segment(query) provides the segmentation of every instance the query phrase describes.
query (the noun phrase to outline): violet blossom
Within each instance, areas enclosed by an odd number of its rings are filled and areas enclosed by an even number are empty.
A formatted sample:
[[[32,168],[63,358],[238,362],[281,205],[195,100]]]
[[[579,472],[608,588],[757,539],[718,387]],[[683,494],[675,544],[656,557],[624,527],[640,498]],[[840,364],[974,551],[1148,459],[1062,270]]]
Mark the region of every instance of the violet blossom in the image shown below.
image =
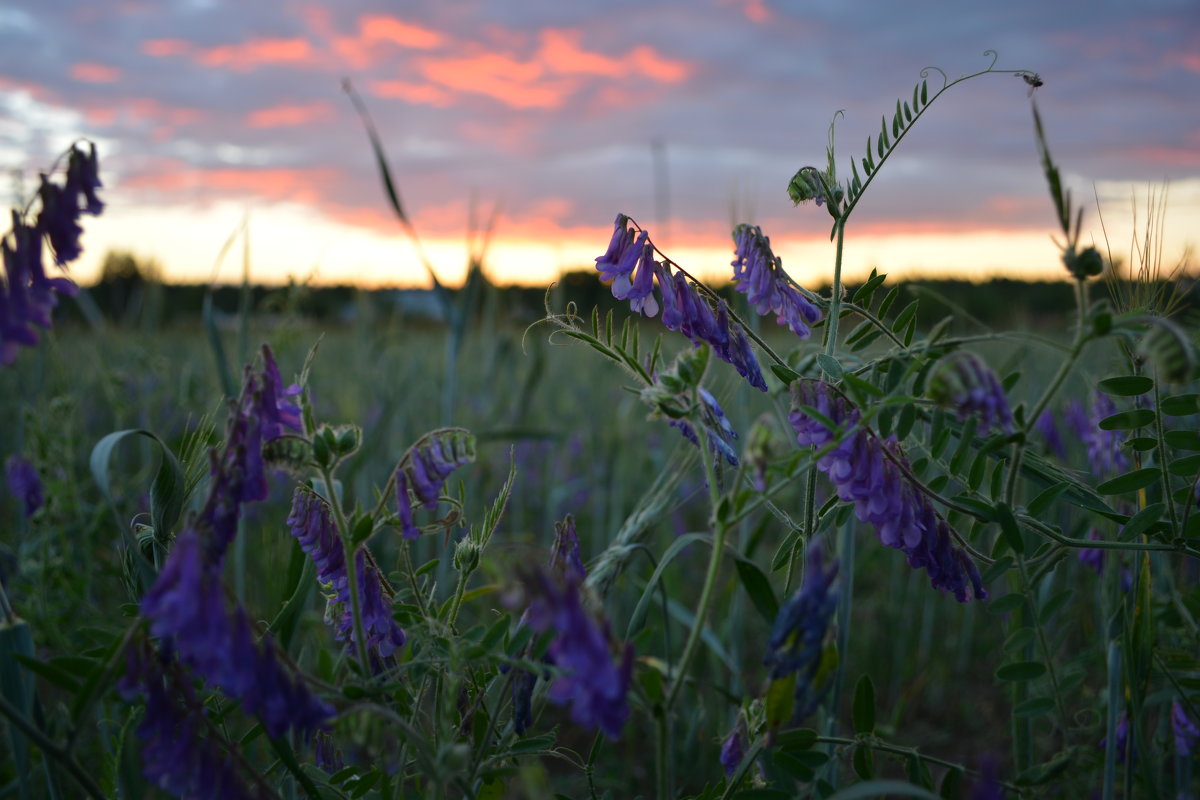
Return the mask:
[[[838,596],[833,587],[839,566],[836,560],[826,570],[819,544],[809,542],[803,584],[779,609],[771,630],[764,662],[769,668],[769,677],[774,682],[795,673],[796,679],[793,721],[797,722],[813,712],[823,695],[823,690],[813,684],[821,662],[826,635],[837,606]]]
[[[7,459],[5,465],[5,480],[8,488],[12,495],[19,500],[25,517],[30,517],[43,505],[45,500],[43,486],[37,471],[33,464],[22,456],[14,454]]]
[[[798,338],[809,338],[811,326],[822,318],[819,309],[797,289],[782,267],[782,260],[772,252],[769,240],[758,227],[742,224],[734,228],[735,256],[732,262],[736,290],[747,295],[747,300],[760,316],[774,312],[778,324],[787,325]]]
[[[445,481],[453,471],[475,459],[475,440],[467,431],[457,428],[445,428],[428,434],[413,446],[401,461],[395,473],[397,512],[404,538],[409,540],[419,538],[420,530],[413,520],[412,494],[428,511],[436,509]]]

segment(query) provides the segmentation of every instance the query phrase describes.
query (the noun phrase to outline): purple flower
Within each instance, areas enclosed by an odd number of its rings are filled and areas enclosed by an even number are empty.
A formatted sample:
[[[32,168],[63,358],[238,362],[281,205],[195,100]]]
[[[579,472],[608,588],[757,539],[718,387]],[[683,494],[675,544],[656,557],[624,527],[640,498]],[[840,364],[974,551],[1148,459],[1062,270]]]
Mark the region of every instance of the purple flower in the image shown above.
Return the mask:
[[[150,632],[163,640],[163,652],[174,656],[231,698],[240,699],[247,714],[258,714],[270,736],[281,736],[290,726],[304,734],[316,730],[334,711],[310,693],[304,685],[281,666],[274,643],[268,635],[259,642],[242,608],[228,609],[218,571],[205,562],[197,532],[190,528],[178,537],[155,584],[142,599],[142,613],[150,622]]]
[[[319,731],[315,736],[314,759],[317,767],[328,774],[335,773],[346,767],[341,753],[333,739],[332,735],[324,731]]]
[[[1118,763],[1125,763],[1128,755],[1131,761],[1136,758],[1136,750],[1130,753],[1131,745],[1129,737],[1130,720],[1127,711],[1123,710],[1117,722],[1115,733],[1116,740],[1115,744]],[[1102,738],[1098,746],[1100,749],[1106,748],[1108,742],[1106,737]]]
[[[550,568],[558,571],[569,580],[581,582],[586,578],[586,570],[582,561],[574,517],[568,514],[561,522],[555,523],[555,539],[552,547],[551,556],[549,564]]]
[[[935,366],[929,382],[929,396],[941,405],[954,407],[959,421],[978,414],[980,430],[985,433],[994,426],[1006,431],[1011,430],[1012,417],[1004,390],[996,375],[981,359],[968,351],[957,351],[942,358]]]
[[[9,490],[22,504],[24,514],[27,518],[32,516],[44,503],[44,490],[39,476],[36,469],[31,462],[19,455],[13,454],[7,460],[5,466],[5,479]]]
[[[739,437],[715,398],[704,387],[698,387],[698,392],[701,402],[698,407],[699,419],[697,423],[707,432],[709,450],[715,455],[724,457],[733,468],[739,465],[739,459],[732,443]],[[668,424],[679,429],[686,438],[698,447],[700,446],[699,436],[692,422],[684,419],[672,419]]]
[[[861,425],[861,413],[824,381],[798,380],[792,384],[792,410],[788,416],[800,445],[810,445],[821,451],[816,467],[832,481],[840,500],[853,503],[858,520],[873,524],[883,545],[904,551],[912,568],[925,568],[935,589],[952,592],[959,602],[987,598],[977,566],[957,544],[951,526],[935,511],[927,496],[910,480],[911,469],[899,444],[893,440],[882,442]],[[815,410],[821,417],[810,416],[805,407]]]
[[[809,542],[803,585],[779,610],[773,624],[764,661],[768,668],[771,681],[796,673],[795,702],[793,720],[797,722],[813,712],[823,693],[812,685],[822,658],[826,634],[837,606],[837,592],[832,589],[838,570],[837,560],[825,570],[819,544]]]
[[[727,779],[732,777],[745,755],[746,749],[746,732],[744,720],[740,714],[734,728],[723,742],[720,752],[719,760],[725,772]]]
[[[117,684],[118,691],[127,702],[143,696],[145,711],[136,735],[144,742],[141,751],[143,775],[154,786],[178,797],[249,798],[257,796],[246,788],[232,753],[234,747],[217,733],[216,725],[207,721],[204,707],[195,696],[190,681],[180,679],[171,663],[152,652],[143,640],[137,639],[130,644],[126,652],[126,672]]]
[[[769,241],[759,227],[742,224],[734,228],[735,256],[732,264],[736,290],[747,295],[747,300],[760,315],[775,312],[777,322],[788,326],[798,338],[807,338],[811,332],[810,326],[821,319],[821,313],[817,307],[799,292],[782,268],[782,260],[772,252]]]
[[[420,531],[413,521],[411,492],[428,511],[436,509],[445,480],[455,469],[473,461],[475,457],[475,439],[462,428],[446,428],[429,433],[414,445],[401,461],[395,472],[397,509],[404,537],[409,540],[419,537]]]
[[[549,700],[560,705],[570,704],[571,718],[575,723],[588,728],[599,728],[610,738],[617,739],[629,714],[627,695],[632,676],[633,646],[625,645],[619,665],[612,661],[608,623],[598,623],[583,607],[579,582],[569,579],[555,580],[550,573],[538,571],[529,575],[524,581],[529,603],[523,620],[538,633],[555,632],[546,659],[562,672],[554,678],[548,693]]]
[[[319,581],[331,589],[333,598],[341,610],[336,615],[335,637],[348,645],[356,642],[352,600],[343,546],[325,501],[310,490],[298,487],[294,493],[292,508],[287,520],[291,533],[301,545],[301,549],[313,559]],[[404,645],[406,638],[404,631],[393,619],[391,598],[384,588],[384,581],[378,568],[363,547],[355,555],[360,611],[366,646],[376,668],[381,670],[396,650]]]
[[[756,388],[767,391],[766,383],[748,338],[741,326],[731,320],[727,306],[723,300],[718,301],[716,311],[681,272],[673,272],[668,264],[657,262],[653,257],[653,246],[644,230],[635,233],[629,226],[631,221],[625,215],[618,215],[613,235],[606,253],[595,260],[602,280],[612,280],[611,289],[616,299],[629,299],[634,310],[653,317],[661,307],[663,324],[670,330],[679,330],[695,344],[707,343],[721,359],[734,366],[738,373]],[[652,294],[656,279],[661,302]]]
[[[1048,451],[1054,454],[1060,459],[1066,459],[1066,448],[1056,422],[1054,413],[1047,408],[1039,417],[1035,424],[1035,429],[1042,437]]]
[[[1177,699],[1173,699],[1171,707],[1171,723],[1174,736],[1176,753],[1181,757],[1187,758],[1193,754],[1200,739],[1200,727],[1190,719],[1183,707]]]

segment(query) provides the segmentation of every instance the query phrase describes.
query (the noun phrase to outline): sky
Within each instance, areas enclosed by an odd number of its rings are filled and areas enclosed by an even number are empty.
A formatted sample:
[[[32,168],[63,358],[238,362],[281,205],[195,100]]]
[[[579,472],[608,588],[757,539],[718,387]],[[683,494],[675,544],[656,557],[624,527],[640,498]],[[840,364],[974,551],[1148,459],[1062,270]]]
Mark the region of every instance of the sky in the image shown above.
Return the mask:
[[[867,3],[860,0],[588,0],[454,1],[6,0],[0,14],[0,201],[12,205],[36,191],[39,176],[72,141],[85,136],[99,146],[106,213],[85,223],[84,256],[71,270],[84,283],[94,280],[105,252],[119,248],[159,262],[170,281],[240,280],[245,251],[253,281],[427,286],[429,276],[386,201],[368,139],[341,84],[350,79],[375,118],[404,205],[438,278],[452,285],[463,276],[469,253],[485,247],[485,268],[497,282],[546,285],[565,270],[589,268],[606,247],[617,212],[632,216],[670,258],[703,277],[728,276],[733,223],[758,223],[795,279],[815,286],[831,280],[830,216],[810,203],[794,209],[785,191],[790,176],[803,165],[823,166],[833,116],[838,167],[842,174],[931,64],[952,78],[986,69],[997,51],[996,69],[1036,71],[1046,84],[1035,93],[1055,158],[1086,213],[1083,237],[1129,262],[1150,221],[1165,269],[1180,263],[1200,232],[1200,0]],[[847,225],[844,265],[850,280],[875,267],[896,276],[1014,277],[1053,280],[1066,277],[1053,242],[1054,214],[1037,157],[1025,82],[1010,74],[990,74],[955,85],[930,106],[879,173]],[[248,239],[221,261],[222,246],[244,228]],[[938,72],[929,71],[930,93],[942,84]]]

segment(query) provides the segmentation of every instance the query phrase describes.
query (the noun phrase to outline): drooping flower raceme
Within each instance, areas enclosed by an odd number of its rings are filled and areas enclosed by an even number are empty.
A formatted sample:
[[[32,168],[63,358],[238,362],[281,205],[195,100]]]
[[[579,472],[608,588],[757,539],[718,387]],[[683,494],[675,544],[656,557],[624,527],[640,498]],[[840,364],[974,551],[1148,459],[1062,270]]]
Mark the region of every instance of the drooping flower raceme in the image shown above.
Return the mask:
[[[704,429],[707,435],[709,448],[714,454],[721,456],[733,467],[739,466],[739,459],[733,444],[738,435],[714,397],[704,387],[698,387],[697,392],[700,399],[699,410],[700,420],[698,424]],[[685,419],[672,419],[669,424],[678,429],[692,443],[700,448],[700,440],[696,429],[691,422]]]
[[[291,511],[287,520],[291,532],[300,544],[302,550],[311,557],[317,569],[318,581],[328,589],[336,638],[348,645],[356,643],[349,579],[343,546],[325,501],[310,490],[302,487],[295,490]],[[392,617],[392,600],[384,588],[385,582],[377,566],[369,559],[365,548],[360,548],[355,556],[360,612],[367,649],[376,667],[382,668],[386,661],[406,640],[405,633]]]
[[[746,730],[744,720],[740,713],[737,722],[732,730],[722,744],[719,759],[727,778],[731,778],[744,757],[746,749]]]
[[[220,576],[225,552],[236,533],[242,504],[266,496],[261,449],[263,441],[284,428],[277,395],[263,389],[272,379],[249,372],[227,429],[224,446],[210,457],[212,473],[208,496],[200,513],[179,534],[155,583],[142,599],[142,614],[149,620],[151,633],[160,638],[163,655],[172,655],[227,695],[241,700],[244,712],[259,716],[270,736],[280,736],[289,728],[309,734],[332,715],[334,710],[314,696],[285,662],[269,634],[260,638],[242,607],[227,600]]]
[[[1005,392],[995,373],[977,356],[967,351],[956,351],[939,360],[933,368],[928,385],[928,395],[942,406],[953,407],[960,422],[973,415],[978,415],[979,431],[986,432],[995,426],[1007,432],[1011,429],[1012,418]]]
[[[59,293],[71,296],[77,293],[78,287],[66,277],[48,278],[43,265],[43,240],[48,240],[57,265],[64,266],[79,257],[82,251],[79,218],[82,213],[98,215],[105,207],[94,192],[99,188],[98,165],[94,144],[84,150],[73,144],[68,154],[68,166],[65,182],[61,185],[43,174],[38,194],[40,209],[34,224],[30,225],[21,211],[12,210],[12,231],[0,240],[4,266],[4,279],[0,284],[0,367],[13,362],[18,346],[35,346],[39,339],[35,327],[50,328],[52,310],[57,305]]]
[[[798,338],[807,338],[811,332],[811,325],[822,319],[819,309],[797,289],[783,269],[782,260],[771,251],[769,238],[763,235],[760,227],[741,224],[734,228],[735,256],[732,262],[736,290],[746,295],[748,301],[760,315],[774,313],[779,324],[787,325]]]
[[[1048,451],[1063,460],[1066,456],[1066,447],[1056,423],[1055,413],[1047,408],[1039,417],[1035,424],[1035,429],[1042,438]]]
[[[414,445],[401,461],[395,473],[397,511],[404,539],[417,539],[420,535],[420,529],[414,522],[412,496],[428,510],[436,509],[444,483],[453,470],[475,460],[475,440],[466,430],[459,428],[444,428],[429,433]]]
[[[526,624],[539,633],[552,631],[556,634],[547,651],[548,661],[563,672],[554,678],[548,693],[549,700],[561,705],[569,704],[572,721],[584,727],[601,730],[610,738],[617,739],[629,714],[627,695],[632,676],[633,648],[626,644],[618,663],[614,663],[610,645],[611,635],[606,622],[597,622],[584,607],[579,582],[572,580],[556,580],[540,570],[526,578],[525,585],[530,600],[525,618]]]
[[[232,753],[235,748],[228,742],[217,742],[216,726],[206,720],[204,707],[195,695],[189,680],[179,680],[170,663],[152,650],[142,638],[136,638],[127,647],[125,673],[117,684],[118,693],[128,702],[142,696],[145,710],[136,734],[142,741],[143,776],[154,786],[180,798],[250,798],[262,796],[251,792],[245,784]]]
[[[908,461],[898,442],[879,440],[861,424],[861,413],[824,381],[798,380],[792,384],[792,410],[788,416],[800,445],[810,445],[823,451],[817,460],[817,468],[831,480],[841,501],[853,503],[858,520],[871,523],[884,545],[903,551],[911,567],[926,569],[933,587],[952,593],[961,602],[987,598],[977,565],[955,541],[951,526],[936,512],[926,495],[911,481]],[[821,417],[806,414],[805,407],[815,410]]]
[[[20,501],[24,515],[29,518],[43,505],[45,498],[42,484],[36,469],[31,462],[19,455],[14,454],[7,459],[5,465],[5,480],[8,488],[12,495]]]
[[[727,304],[721,299],[714,308],[700,294],[697,288],[680,272],[673,272],[668,263],[655,260],[653,246],[646,231],[633,231],[630,218],[622,214],[617,216],[612,237],[606,253],[595,259],[601,280],[611,281],[611,289],[616,299],[629,300],[633,309],[651,317],[662,311],[662,323],[670,330],[681,332],[696,344],[707,343],[718,357],[730,364],[753,386],[766,392],[766,383],[748,337],[740,325],[731,320]],[[653,291],[656,283],[660,296],[656,298]]]
[[[813,713],[823,694],[823,689],[814,685],[823,654],[826,635],[837,605],[837,592],[832,588],[839,568],[836,559],[826,570],[819,545],[809,542],[804,580],[800,589],[782,605],[773,623],[764,662],[769,669],[769,678],[775,682],[795,673],[796,679],[793,723]]]
[[[1120,473],[1129,467],[1129,458],[1122,449],[1125,439],[1124,433],[1119,430],[1104,431],[1098,426],[1102,420],[1116,413],[1117,409],[1107,395],[1094,391],[1089,411],[1085,412],[1081,404],[1073,401],[1068,403],[1065,414],[1066,422],[1073,427],[1086,447],[1089,464],[1096,475],[1102,476]]]

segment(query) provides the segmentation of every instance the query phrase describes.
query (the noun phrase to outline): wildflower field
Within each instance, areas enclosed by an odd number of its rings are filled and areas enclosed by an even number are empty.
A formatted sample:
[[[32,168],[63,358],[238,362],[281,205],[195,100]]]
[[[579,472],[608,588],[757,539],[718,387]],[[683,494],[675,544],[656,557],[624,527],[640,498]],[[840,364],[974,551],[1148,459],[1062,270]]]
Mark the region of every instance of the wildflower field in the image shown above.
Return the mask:
[[[826,291],[797,286],[756,225],[732,230],[730,285],[698,283],[635,219],[618,212],[609,242],[596,242],[596,272],[620,305],[609,314],[581,307],[548,288],[542,320],[515,322],[485,280],[453,292],[434,284],[444,323],[365,313],[326,328],[293,313],[265,315],[247,303],[222,327],[210,305],[201,320],[150,331],[55,323],[78,289],[61,269],[80,255],[80,214],[103,216],[103,154],[81,141],[47,172],[35,201],[13,213],[0,298],[0,449],[7,485],[0,498],[0,791],[5,797],[516,798],[1189,798],[1200,788],[1195,759],[1200,736],[1200,395],[1190,285],[1158,264],[1152,236],[1123,272],[1082,232],[1081,207],[1064,188],[1057,163],[1071,158],[1037,116],[1035,74],[992,66],[953,81],[932,70],[890,110],[864,153],[828,150],[823,163],[780,178],[801,213],[829,215],[836,252]],[[918,325],[937,298],[905,296],[880,273],[848,290],[840,277],[842,245],[877,173],[940,96],[965,80],[1016,74],[1014,102],[1027,102],[1052,206],[1046,229],[1057,236],[1075,303],[1064,327],[995,331],[949,303],[935,325]],[[415,238],[379,141],[362,108],[394,212]]]

